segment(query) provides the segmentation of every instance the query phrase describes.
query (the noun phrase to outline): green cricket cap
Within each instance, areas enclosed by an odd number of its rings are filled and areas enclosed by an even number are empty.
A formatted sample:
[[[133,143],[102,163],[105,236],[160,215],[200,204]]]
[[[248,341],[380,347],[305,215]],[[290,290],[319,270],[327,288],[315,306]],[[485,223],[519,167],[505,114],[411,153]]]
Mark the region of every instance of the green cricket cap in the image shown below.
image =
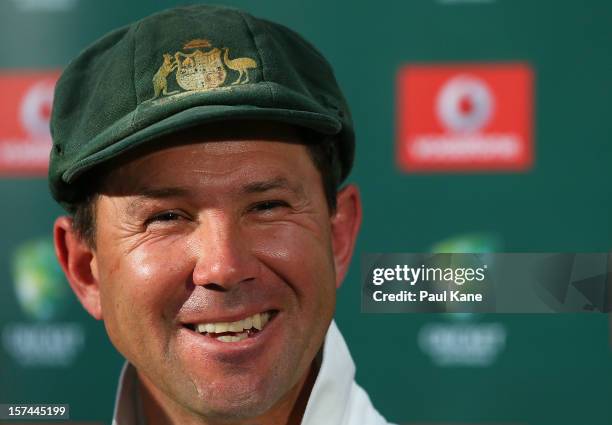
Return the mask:
[[[163,11],[107,34],[84,50],[67,66],[56,85],[51,120],[53,147],[50,158],[49,183],[53,197],[69,211],[88,185],[78,181],[85,172],[100,164],[105,164],[128,151],[167,135],[196,125],[227,120],[250,119],[276,121],[310,129],[330,138],[337,146],[340,162],[342,181],[350,172],[354,155],[354,131],[348,107],[328,62],[312,45],[295,32],[281,25],[254,17],[240,10],[220,6],[196,5]]]

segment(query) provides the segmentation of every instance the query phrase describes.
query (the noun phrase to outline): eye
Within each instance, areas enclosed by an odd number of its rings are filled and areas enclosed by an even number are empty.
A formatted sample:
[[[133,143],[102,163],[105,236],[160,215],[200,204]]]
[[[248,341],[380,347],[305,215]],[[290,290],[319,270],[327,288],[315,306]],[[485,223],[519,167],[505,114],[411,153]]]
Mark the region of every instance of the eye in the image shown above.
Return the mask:
[[[145,224],[149,224],[157,222],[169,222],[178,220],[183,217],[179,214],[179,213],[171,211],[166,211],[168,212],[164,212],[157,214],[156,214],[148,219],[147,220]]]
[[[284,201],[278,200],[272,200],[270,201],[266,201],[255,204],[251,209],[252,211],[259,212],[263,212],[283,207],[287,207],[290,205]]]

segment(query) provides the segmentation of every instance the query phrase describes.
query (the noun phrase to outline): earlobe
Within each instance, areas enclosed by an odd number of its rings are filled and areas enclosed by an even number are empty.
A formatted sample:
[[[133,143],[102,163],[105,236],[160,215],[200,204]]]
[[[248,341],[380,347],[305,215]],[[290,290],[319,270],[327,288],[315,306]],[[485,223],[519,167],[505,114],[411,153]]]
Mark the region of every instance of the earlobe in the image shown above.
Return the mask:
[[[102,315],[96,257],[93,249],[74,232],[72,225],[72,218],[63,216],[56,219],[54,226],[54,241],[56,256],[72,289],[83,306],[95,319],[102,320]]]
[[[349,267],[361,223],[362,215],[361,201],[358,189],[355,185],[348,185],[337,193],[337,206],[336,211],[331,221],[332,225],[332,238],[333,250],[336,272],[336,288],[340,286],[345,277]]]

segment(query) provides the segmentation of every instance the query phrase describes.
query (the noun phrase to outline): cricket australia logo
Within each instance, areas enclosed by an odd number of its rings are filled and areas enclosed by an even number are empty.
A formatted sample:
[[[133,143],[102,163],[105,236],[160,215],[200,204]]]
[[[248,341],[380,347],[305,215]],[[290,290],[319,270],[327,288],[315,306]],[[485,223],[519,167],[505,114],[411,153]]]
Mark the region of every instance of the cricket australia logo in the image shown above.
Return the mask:
[[[224,85],[227,77],[226,67],[239,73],[238,78],[230,84],[246,84],[249,80],[249,69],[256,68],[257,64],[252,58],[244,57],[229,59],[229,49],[225,47],[221,49],[212,46],[209,40],[203,39],[196,39],[185,44],[183,48],[186,52],[180,51],[176,52],[172,55],[164,52],[162,64],[153,77],[154,99],[163,96],[168,96],[181,92],[181,90],[168,91],[168,79],[174,71],[176,82],[183,92],[206,91]]]

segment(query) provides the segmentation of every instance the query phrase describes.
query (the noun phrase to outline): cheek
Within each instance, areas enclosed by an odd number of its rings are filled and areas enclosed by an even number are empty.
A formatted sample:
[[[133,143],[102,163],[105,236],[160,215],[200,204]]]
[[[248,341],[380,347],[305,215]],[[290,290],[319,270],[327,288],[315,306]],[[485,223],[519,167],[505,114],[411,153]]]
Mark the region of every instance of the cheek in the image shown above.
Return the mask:
[[[191,270],[188,257],[185,253],[185,244],[177,240],[170,243],[154,243],[144,244],[128,252],[122,251],[118,246],[100,262],[101,299],[104,322],[109,336],[119,351],[131,360],[136,357],[135,352],[144,353],[140,347],[152,344],[166,345],[168,341],[171,321],[178,304],[172,300],[182,295]]]
[[[332,309],[335,295],[335,275],[334,264],[329,232],[325,226],[318,226],[316,231],[311,228],[289,224],[279,224],[271,226],[259,228],[249,232],[249,237],[255,254],[266,267],[281,278],[291,289],[297,297],[300,309],[311,312]]]

